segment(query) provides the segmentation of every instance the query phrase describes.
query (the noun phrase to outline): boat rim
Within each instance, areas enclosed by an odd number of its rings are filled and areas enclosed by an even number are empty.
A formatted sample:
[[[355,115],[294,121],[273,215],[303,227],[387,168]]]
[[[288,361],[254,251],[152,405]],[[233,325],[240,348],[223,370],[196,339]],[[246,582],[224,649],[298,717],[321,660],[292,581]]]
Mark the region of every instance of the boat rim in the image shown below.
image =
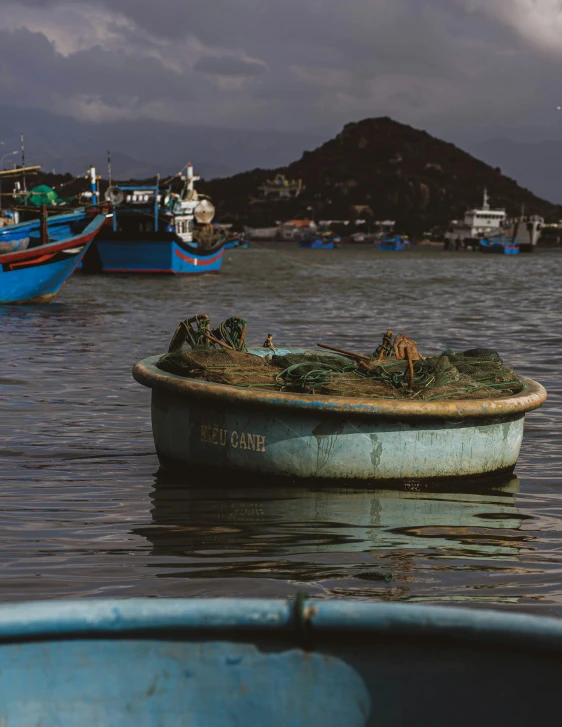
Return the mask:
[[[448,401],[415,401],[410,399],[392,400],[289,393],[278,391],[265,391],[253,388],[243,388],[180,376],[160,370],[156,365],[162,354],[149,357],[135,364],[132,373],[137,382],[150,388],[174,393],[184,399],[206,400],[210,404],[227,402],[237,405],[327,414],[368,417],[462,419],[473,418],[493,418],[527,413],[539,407],[547,400],[547,392],[541,384],[529,378],[520,376],[525,388],[519,393],[508,397],[493,399],[471,399]]]
[[[156,599],[143,598],[78,601],[29,602],[0,605],[0,644],[19,642],[61,641],[81,638],[98,639],[121,639],[147,635],[153,638],[202,638],[237,638],[269,633],[273,637],[292,637],[309,645],[311,635],[321,642],[331,637],[351,639],[355,636],[362,638],[369,634],[386,640],[409,639],[445,640],[449,645],[482,643],[490,647],[537,649],[544,652],[562,653],[562,627],[560,619],[532,614],[431,605],[354,602],[339,600],[308,599],[297,596],[296,600],[246,598]]]

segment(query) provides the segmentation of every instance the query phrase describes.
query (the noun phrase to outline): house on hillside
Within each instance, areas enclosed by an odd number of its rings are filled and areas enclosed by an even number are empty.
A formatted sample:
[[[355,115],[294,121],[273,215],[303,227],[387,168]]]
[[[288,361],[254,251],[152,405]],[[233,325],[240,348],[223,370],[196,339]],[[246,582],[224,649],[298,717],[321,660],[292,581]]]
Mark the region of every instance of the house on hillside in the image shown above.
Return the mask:
[[[275,199],[280,200],[297,198],[303,190],[304,186],[301,179],[295,180],[289,180],[282,174],[278,174],[274,179],[268,180],[258,188],[260,199]]]
[[[371,222],[371,230],[376,236],[390,234],[394,232],[396,224],[396,220],[390,220],[379,220]]]

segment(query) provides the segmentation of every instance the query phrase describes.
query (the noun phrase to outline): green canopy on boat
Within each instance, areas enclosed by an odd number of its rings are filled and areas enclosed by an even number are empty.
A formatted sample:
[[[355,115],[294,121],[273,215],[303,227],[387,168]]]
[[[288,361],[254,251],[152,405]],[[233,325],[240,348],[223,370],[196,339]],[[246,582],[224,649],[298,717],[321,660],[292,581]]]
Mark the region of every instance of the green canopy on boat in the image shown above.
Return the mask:
[[[64,202],[52,188],[46,185],[39,185],[30,190],[28,197],[27,204],[31,206],[40,207],[41,205],[56,206]]]
[[[45,205],[50,207],[57,206],[61,206],[67,204],[75,199],[74,197],[68,198],[63,198],[58,195],[57,192],[47,185],[39,185],[30,190],[27,195],[27,206],[38,207]],[[23,204],[25,200],[24,197],[20,197],[16,200],[19,204]]]

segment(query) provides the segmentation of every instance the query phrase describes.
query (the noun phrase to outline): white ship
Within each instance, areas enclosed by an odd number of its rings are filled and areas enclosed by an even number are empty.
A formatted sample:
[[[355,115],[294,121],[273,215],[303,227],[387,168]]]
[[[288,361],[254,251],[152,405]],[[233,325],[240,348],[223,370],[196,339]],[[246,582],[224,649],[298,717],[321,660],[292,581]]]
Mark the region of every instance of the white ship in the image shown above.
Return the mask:
[[[491,209],[487,192],[485,188],[482,207],[469,210],[465,213],[463,221],[453,220],[445,236],[445,249],[454,250],[478,250],[480,239],[505,233],[507,214],[506,209]]]
[[[453,220],[445,234],[445,249],[452,250],[480,250],[480,239],[491,240],[503,236],[512,237],[518,244],[520,252],[532,252],[537,246],[544,223],[544,219],[537,215],[508,219],[506,210],[501,208],[491,209],[489,202],[489,197],[485,188],[482,207],[469,210],[465,213],[463,221]]]
[[[509,221],[515,232],[515,236],[519,243],[519,248],[521,252],[533,252],[538,244],[544,225],[544,218],[538,215],[533,215],[529,216],[522,216],[514,220]]]

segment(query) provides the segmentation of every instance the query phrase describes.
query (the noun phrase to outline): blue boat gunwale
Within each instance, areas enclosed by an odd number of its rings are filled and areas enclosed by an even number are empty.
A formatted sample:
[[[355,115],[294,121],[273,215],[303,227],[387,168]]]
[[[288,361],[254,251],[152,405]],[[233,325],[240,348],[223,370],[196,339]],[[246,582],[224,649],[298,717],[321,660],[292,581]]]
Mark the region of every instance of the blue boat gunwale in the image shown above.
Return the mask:
[[[78,208],[70,212],[63,213],[51,216],[48,220],[48,223],[52,223],[61,224],[73,222],[86,217],[86,212],[85,208]],[[34,230],[40,228],[41,221],[40,218],[6,226],[0,229],[0,237],[4,235],[8,235],[13,232],[24,229]]]
[[[520,377],[525,387],[520,393],[507,397],[495,399],[478,399],[447,401],[416,401],[409,399],[393,400],[352,397],[333,397],[322,395],[308,395],[244,388],[189,378],[162,371],[156,365],[161,355],[146,358],[133,366],[133,377],[141,384],[153,389],[162,389],[176,394],[183,398],[205,399],[211,402],[277,408],[324,414],[331,413],[358,416],[427,419],[460,419],[477,418],[496,419],[503,416],[522,414],[538,408],[547,400],[547,393],[541,384],[529,378]]]
[[[410,639],[440,641],[452,650],[458,642],[508,648],[527,648],[562,653],[562,620],[528,614],[445,606],[387,603],[369,603],[353,601],[298,598],[294,600],[218,598],[162,599],[134,598],[80,601],[31,602],[0,605],[0,643],[86,639],[178,638],[236,640],[251,638],[252,634],[270,634],[272,639],[282,637],[292,649],[294,641],[301,641],[305,646],[335,638],[372,637],[385,641]]]
[[[31,259],[46,252],[58,252],[82,243],[85,239],[96,234],[105,222],[106,217],[106,213],[96,214],[81,232],[63,241],[58,240],[26,249],[26,250],[0,254],[0,264],[16,262]],[[49,220],[49,223],[56,223],[75,220],[82,219],[82,216],[68,214],[54,217]],[[62,221],[62,217],[70,218]]]

